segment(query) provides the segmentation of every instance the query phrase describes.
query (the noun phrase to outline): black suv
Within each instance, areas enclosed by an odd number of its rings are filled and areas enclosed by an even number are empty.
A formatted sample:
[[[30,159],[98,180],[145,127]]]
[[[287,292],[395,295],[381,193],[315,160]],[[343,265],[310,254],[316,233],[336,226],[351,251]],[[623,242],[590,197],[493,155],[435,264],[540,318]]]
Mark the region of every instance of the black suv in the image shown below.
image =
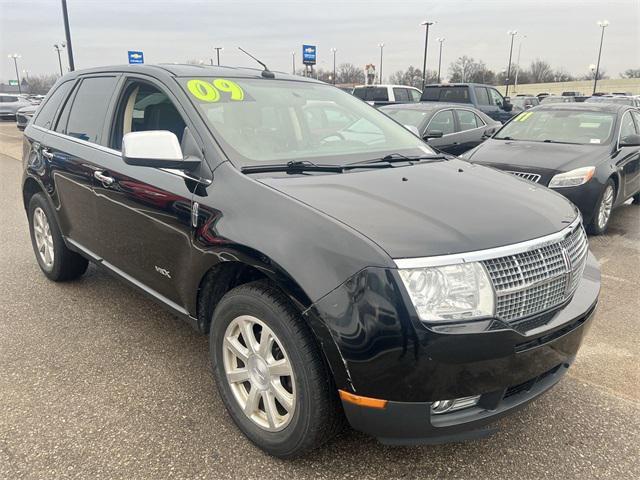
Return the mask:
[[[573,361],[596,307],[600,283],[598,266],[590,253],[578,211],[560,195],[498,171],[440,155],[398,123],[358,99],[322,82],[264,70],[172,65],[103,68],[71,73],[59,80],[25,131],[23,195],[36,259],[45,275],[55,282],[80,277],[91,261],[141,290],[210,337],[210,358],[220,395],[235,423],[249,439],[274,456],[293,457],[321,444],[339,430],[345,416],[351,425],[388,443],[402,444],[460,440],[488,434],[485,425],[540,395],[561,379]]]

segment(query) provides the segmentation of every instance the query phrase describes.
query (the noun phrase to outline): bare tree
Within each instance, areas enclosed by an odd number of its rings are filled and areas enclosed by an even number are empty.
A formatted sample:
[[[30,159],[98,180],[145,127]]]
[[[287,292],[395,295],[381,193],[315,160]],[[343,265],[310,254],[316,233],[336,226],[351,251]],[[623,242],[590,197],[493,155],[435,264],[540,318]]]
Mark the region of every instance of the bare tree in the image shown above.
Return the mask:
[[[553,80],[553,71],[549,63],[545,61],[540,59],[535,59],[531,64],[529,69],[529,73],[531,78],[531,83],[542,83],[549,82]]]
[[[640,78],[640,68],[635,69],[631,68],[626,70],[621,74],[621,78]]]
[[[356,66],[350,63],[341,63],[337,68],[337,83],[361,84],[365,83],[365,75],[363,69]]]
[[[449,70],[450,77],[450,81],[455,82],[470,82],[478,73],[486,69],[483,62],[476,62],[473,58],[466,56],[460,56],[455,62],[451,63]]]
[[[44,74],[42,75],[30,75],[27,81],[29,88],[29,92],[32,94],[46,94],[53,85],[57,80],[59,76],[52,74]]]
[[[581,78],[584,80],[594,80],[596,74],[595,70],[590,71]],[[606,79],[609,78],[605,70],[601,68],[598,73],[598,80]]]
[[[389,77],[389,81],[391,84],[406,85],[421,89],[422,83],[422,73],[421,69],[409,66],[406,71],[399,70]],[[437,82],[437,72],[434,70],[427,70],[426,79],[426,83],[433,83]]]
[[[556,82],[564,82],[573,81],[577,78],[571,74],[567,72],[564,68],[560,67],[553,72],[553,81]]]

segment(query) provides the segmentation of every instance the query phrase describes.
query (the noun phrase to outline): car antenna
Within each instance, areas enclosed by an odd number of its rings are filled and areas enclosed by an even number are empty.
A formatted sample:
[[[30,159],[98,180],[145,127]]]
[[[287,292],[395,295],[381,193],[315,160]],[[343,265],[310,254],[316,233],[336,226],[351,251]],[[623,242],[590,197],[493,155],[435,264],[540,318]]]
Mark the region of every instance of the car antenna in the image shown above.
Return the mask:
[[[241,47],[238,47],[238,49],[247,55],[261,65],[264,69],[261,74],[264,78],[275,78],[275,77],[274,73],[270,71],[266,65],[266,64],[259,60]]]

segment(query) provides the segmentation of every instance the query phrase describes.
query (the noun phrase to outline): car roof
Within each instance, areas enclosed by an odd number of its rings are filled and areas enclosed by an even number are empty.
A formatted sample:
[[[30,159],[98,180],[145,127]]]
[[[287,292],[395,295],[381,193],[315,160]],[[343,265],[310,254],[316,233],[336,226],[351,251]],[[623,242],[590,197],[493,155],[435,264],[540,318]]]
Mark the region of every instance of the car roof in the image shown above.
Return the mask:
[[[570,102],[564,103],[546,104],[544,103],[539,106],[533,108],[537,110],[578,110],[598,112],[609,113],[616,113],[633,107],[629,106],[631,105],[607,103],[592,103]]]
[[[389,104],[378,108],[387,110],[396,109],[410,109],[415,110],[430,111],[453,108],[466,109],[477,111],[477,110],[468,104],[445,102],[416,102],[412,103]]]
[[[216,76],[236,78],[257,78],[262,79],[263,69],[243,67],[222,66],[179,64],[148,64],[144,65],[117,65],[77,70],[64,76],[67,79],[83,75],[101,73],[140,73],[154,76],[193,77]],[[324,84],[318,80],[277,71],[272,71],[275,75],[275,79],[283,79]]]
[[[388,87],[397,88],[409,88],[418,90],[417,88],[409,85],[389,84],[377,84],[373,85],[356,85],[353,89],[360,88],[371,88],[380,87],[384,88]]]

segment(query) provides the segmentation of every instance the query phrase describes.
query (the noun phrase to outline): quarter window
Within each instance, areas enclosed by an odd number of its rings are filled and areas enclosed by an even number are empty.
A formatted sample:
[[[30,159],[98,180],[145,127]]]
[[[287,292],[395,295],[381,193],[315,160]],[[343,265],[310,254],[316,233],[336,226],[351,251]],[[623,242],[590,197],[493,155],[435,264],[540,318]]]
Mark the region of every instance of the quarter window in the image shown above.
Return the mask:
[[[451,134],[455,132],[453,112],[452,110],[445,110],[437,113],[433,118],[430,123],[428,127],[428,131],[442,131],[443,135]]]
[[[34,121],[34,124],[46,129],[50,129],[56,112],[59,106],[67,96],[73,83],[71,80],[63,83],[53,92],[50,95],[43,105],[39,108],[39,112]]]
[[[67,135],[83,140],[94,143],[100,143],[102,131],[105,121],[110,99],[114,91],[117,80],[116,77],[90,77],[83,80],[74,98],[66,128],[63,129]]]

